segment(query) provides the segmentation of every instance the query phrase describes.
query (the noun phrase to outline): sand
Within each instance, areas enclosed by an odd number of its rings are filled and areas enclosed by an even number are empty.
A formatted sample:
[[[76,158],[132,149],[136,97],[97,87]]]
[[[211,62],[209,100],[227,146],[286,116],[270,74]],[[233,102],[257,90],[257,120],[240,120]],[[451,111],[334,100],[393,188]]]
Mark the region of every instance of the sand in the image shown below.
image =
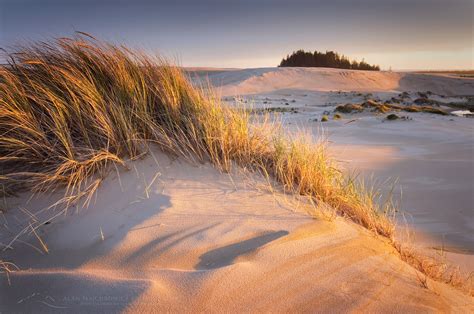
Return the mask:
[[[190,75],[192,77],[208,77],[212,85],[219,86],[222,96],[258,94],[281,92],[286,90],[311,92],[346,91],[366,91],[370,92],[385,91],[429,91],[447,96],[456,95],[474,95],[474,78],[456,78],[444,75],[442,73],[426,74],[406,72],[366,71],[349,70],[326,68],[255,68],[257,69],[225,70],[220,69],[214,72],[209,69],[198,70],[194,69]]]
[[[408,92],[409,98],[405,102],[410,103],[421,96],[417,92],[432,92],[429,98],[439,103],[466,102],[465,95],[474,95],[474,79],[454,77],[441,73],[379,72],[316,68],[266,68],[210,73],[209,78],[221,92],[224,98],[233,106],[235,97],[240,98],[245,106],[256,108],[281,108],[285,111],[280,116],[290,132],[301,130],[308,130],[318,136],[322,133],[327,136],[335,158],[350,172],[357,171],[369,181],[396,183],[395,195],[400,203],[399,225],[408,225],[413,232],[411,240],[424,247],[448,252],[449,257],[468,271],[474,271],[474,126],[469,118],[453,116],[442,116],[424,113],[399,113],[412,120],[385,121],[385,115],[372,113],[344,114],[342,120],[332,121],[332,115],[337,105],[363,102],[368,98],[384,101],[396,97],[402,92]],[[326,123],[319,122],[323,114],[329,115],[330,121]],[[447,111],[454,110],[446,107]]]
[[[106,177],[88,208],[72,207],[53,222],[42,225],[36,232],[48,249],[47,254],[36,236],[29,231],[5,250],[6,245],[33,220],[42,221],[62,208],[40,212],[58,200],[64,191],[33,197],[28,192],[5,200],[8,211],[1,214],[0,243],[4,249],[2,259],[15,262],[21,270],[0,278],[0,312],[238,312],[339,312],[356,311],[380,312],[474,312],[474,299],[448,286],[429,280],[427,289],[422,283],[425,277],[400,260],[392,247],[363,228],[340,217],[314,216],[314,208],[304,201],[268,188],[267,180],[238,170],[229,175],[220,173],[209,165],[193,165],[181,159],[172,159],[153,149],[153,154],[142,160],[127,163],[129,169],[114,170]],[[449,247],[466,268],[472,267],[472,204],[473,135],[472,119],[451,116],[441,117],[418,113],[410,114],[412,121],[383,122],[383,117],[370,114],[359,114],[323,124],[312,121],[341,102],[362,100],[361,91],[371,91],[375,97],[389,98],[401,91],[419,88],[452,96],[474,94],[471,80],[452,81],[443,76],[388,72],[374,73],[324,69],[274,69],[204,70],[231,104],[233,95],[243,96],[246,105],[295,108],[299,113],[283,113],[283,119],[289,133],[302,126],[317,134],[323,128],[333,143],[330,150],[345,168],[361,170],[364,176],[398,176],[404,187],[404,207],[413,218],[412,224],[417,232],[416,242],[425,234],[424,246],[441,243],[438,236],[449,234]],[[339,90],[358,91],[347,93],[330,92]]]
[[[180,160],[172,160],[156,151],[154,156],[134,163],[130,170],[120,172],[120,187],[116,173],[106,177],[93,203],[88,209],[73,208],[55,222],[40,227],[38,233],[48,247],[49,253],[42,253],[37,239],[33,235],[22,237],[37,249],[16,241],[14,249],[3,252],[23,270],[10,274],[11,286],[4,277],[0,286],[0,310],[7,312],[112,312],[191,311],[195,312],[250,311],[383,311],[473,311],[474,307],[472,300],[453,288],[428,280],[429,289],[423,288],[417,272],[399,259],[391,247],[359,226],[340,218],[331,221],[307,215],[314,209],[303,201],[268,190],[265,180],[242,173],[221,174],[208,165],[194,166]],[[2,229],[2,244],[31,218],[23,212],[11,211],[3,215],[9,230]],[[27,202],[25,197],[8,200],[10,206],[26,208],[32,213],[55,201],[56,196],[43,195]]]

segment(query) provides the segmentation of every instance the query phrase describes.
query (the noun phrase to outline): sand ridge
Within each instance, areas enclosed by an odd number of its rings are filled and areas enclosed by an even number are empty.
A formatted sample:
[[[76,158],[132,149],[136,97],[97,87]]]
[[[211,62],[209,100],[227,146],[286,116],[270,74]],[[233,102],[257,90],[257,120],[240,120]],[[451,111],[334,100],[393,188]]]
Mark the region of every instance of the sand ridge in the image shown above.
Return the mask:
[[[434,249],[433,253],[446,252],[449,258],[468,272],[474,271],[474,171],[474,131],[472,119],[450,115],[443,116],[419,112],[395,112],[400,116],[408,118],[395,121],[385,121],[388,114],[367,111],[360,113],[342,113],[339,120],[334,119],[336,106],[347,103],[360,104],[370,99],[382,103],[397,100],[412,105],[417,98],[425,97],[449,112],[452,108],[442,105],[449,103],[468,103],[468,98],[462,95],[474,95],[474,78],[456,77],[439,73],[353,71],[341,69],[313,68],[261,68],[236,70],[209,74],[210,81],[223,91],[223,99],[231,105],[244,106],[260,110],[273,109],[285,126],[285,132],[292,133],[304,130],[313,134],[315,138],[324,137],[330,142],[329,149],[342,167],[352,173],[359,173],[361,178],[379,185],[386,181],[385,191],[395,188],[394,195],[399,204],[401,225],[413,227],[412,241],[426,248]],[[325,114],[330,121],[319,123]]]
[[[320,92],[337,91],[368,91],[372,92],[391,91],[401,92],[406,91],[429,91],[439,94],[448,95],[474,95],[474,78],[458,78],[437,74],[426,74],[407,72],[375,71],[366,71],[324,68],[300,68],[286,67],[284,68],[263,68],[220,71],[196,71],[192,72],[191,78],[201,75],[210,81],[218,90],[222,96],[244,95],[251,94],[266,94],[290,90]]]

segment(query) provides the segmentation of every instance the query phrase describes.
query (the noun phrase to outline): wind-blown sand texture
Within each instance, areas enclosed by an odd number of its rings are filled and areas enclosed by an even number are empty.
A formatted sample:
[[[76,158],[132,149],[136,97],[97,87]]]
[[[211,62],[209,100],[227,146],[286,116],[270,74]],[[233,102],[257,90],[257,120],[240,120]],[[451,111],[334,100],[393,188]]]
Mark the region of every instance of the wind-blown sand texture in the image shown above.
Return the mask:
[[[333,120],[334,110],[340,104],[364,102],[367,98],[377,99],[381,102],[400,97],[400,93],[407,92],[406,104],[411,104],[420,96],[417,92],[430,93],[429,98],[440,103],[465,102],[464,96],[474,96],[474,79],[454,77],[440,73],[426,73],[359,71],[319,68],[265,68],[257,69],[205,71],[211,81],[231,104],[235,103],[229,95],[241,98],[245,105],[254,108],[282,109],[281,117],[290,131],[306,129],[318,135],[323,131],[331,143],[330,147],[336,157],[346,169],[360,172],[369,179],[397,181],[396,196],[400,196],[400,208],[405,216],[401,220],[417,227],[415,241],[423,242],[425,246],[455,252],[453,256],[469,271],[474,271],[474,127],[470,118],[413,112],[398,114],[408,117],[409,121],[386,122],[384,114],[370,113],[342,114],[343,118],[337,121]],[[330,116],[330,122],[319,123],[324,113]],[[193,70],[190,77],[199,77],[199,71]]]
[[[5,276],[0,282],[0,312],[159,312],[169,311],[178,312],[294,312],[400,311],[417,312],[474,312],[474,302],[472,298],[446,285],[432,281],[400,260],[393,247],[358,225],[339,217],[331,221],[311,216],[315,209],[304,201],[269,189],[266,179],[243,173],[222,174],[209,165],[191,165],[179,159],[174,160],[155,150],[153,156],[129,163],[130,170],[113,171],[99,188],[89,208],[70,207],[66,215],[38,229],[38,236],[30,232],[4,252],[5,260],[14,261],[21,270],[10,274],[10,285]],[[362,114],[326,123],[334,153],[342,162],[365,171],[379,171],[401,177],[402,184],[418,176],[420,167],[427,166],[422,171],[429,179],[412,180],[410,187],[417,187],[409,204],[426,204],[426,197],[450,197],[459,193],[463,197],[458,204],[462,211],[443,233],[459,227],[462,241],[453,241],[465,249],[472,238],[468,192],[473,183],[469,146],[473,142],[471,120],[458,117],[435,117],[421,113],[408,114],[419,122],[399,121],[389,124],[377,116]],[[246,98],[256,106],[286,106],[298,109],[298,114],[285,113],[283,119],[289,130],[303,126],[317,132],[321,124],[308,121],[343,102],[360,100],[356,93],[340,94],[329,91],[371,91],[383,100],[401,91],[426,91],[453,96],[474,94],[474,80],[456,79],[433,74],[351,71],[331,69],[268,69],[205,71],[212,83],[217,85],[224,96],[252,94]],[[8,207],[21,209],[0,214],[5,228],[1,228],[0,241],[3,247],[33,218],[40,220],[45,213],[37,213],[63,196],[62,190],[53,195],[44,194],[33,198],[27,193],[6,199]],[[430,205],[427,216],[451,218]],[[457,175],[449,176],[434,170],[446,166],[447,172],[455,166]],[[436,178],[449,181],[455,185],[443,185],[445,181],[436,183]],[[414,162],[425,159],[431,161],[421,165]],[[465,225],[455,223],[465,217]],[[469,257],[465,267],[473,267]]]
[[[155,159],[151,157],[134,163],[132,169],[120,172],[120,185],[116,174],[110,175],[98,191],[96,199],[88,209],[76,210],[72,208],[57,223],[44,225],[38,232],[48,246],[49,254],[43,254],[27,245],[16,244],[15,249],[6,252],[24,270],[11,274],[11,286],[3,279],[1,283],[0,305],[2,311],[34,312],[65,311],[100,312],[123,311],[129,312],[172,311],[214,312],[231,311],[370,311],[472,311],[474,307],[471,299],[450,287],[428,280],[429,289],[424,288],[420,282],[424,277],[399,259],[392,247],[359,226],[339,218],[332,221],[311,218],[306,212],[313,210],[309,205],[277,192],[269,193],[265,180],[236,173],[231,176],[219,173],[208,165],[194,166],[155,152]],[[25,198],[10,200],[32,213],[55,200],[53,196],[41,196],[26,203]],[[4,218],[11,233],[1,234],[2,242],[31,217],[25,213],[5,214]],[[40,247],[33,234],[30,239],[30,244]]]

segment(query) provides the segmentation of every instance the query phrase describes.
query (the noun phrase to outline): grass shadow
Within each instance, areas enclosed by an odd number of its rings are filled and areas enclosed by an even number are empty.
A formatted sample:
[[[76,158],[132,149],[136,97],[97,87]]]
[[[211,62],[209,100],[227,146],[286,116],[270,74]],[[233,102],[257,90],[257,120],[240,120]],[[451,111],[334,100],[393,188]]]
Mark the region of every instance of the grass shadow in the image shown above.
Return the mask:
[[[287,235],[289,231],[281,230],[279,231],[271,232],[242,241],[214,249],[200,256],[200,261],[195,267],[195,269],[212,269],[224,267],[232,264],[235,259],[240,256],[253,252],[263,246],[279,238]]]

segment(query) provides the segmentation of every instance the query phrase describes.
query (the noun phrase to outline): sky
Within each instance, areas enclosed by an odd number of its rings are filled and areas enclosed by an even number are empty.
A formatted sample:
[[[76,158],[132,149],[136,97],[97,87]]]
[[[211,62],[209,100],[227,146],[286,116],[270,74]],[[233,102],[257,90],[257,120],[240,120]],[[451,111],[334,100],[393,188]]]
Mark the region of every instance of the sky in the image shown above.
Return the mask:
[[[176,0],[172,1],[118,0],[0,0],[0,47],[6,48],[32,41],[74,36],[75,31],[86,32],[106,41],[123,44],[150,54],[161,54],[185,66],[214,67],[261,67],[276,66],[284,56],[298,49],[325,51],[333,50],[359,61],[363,58],[370,64],[379,64],[383,69],[406,70],[474,69],[474,45],[473,32],[474,0],[286,0]]]

